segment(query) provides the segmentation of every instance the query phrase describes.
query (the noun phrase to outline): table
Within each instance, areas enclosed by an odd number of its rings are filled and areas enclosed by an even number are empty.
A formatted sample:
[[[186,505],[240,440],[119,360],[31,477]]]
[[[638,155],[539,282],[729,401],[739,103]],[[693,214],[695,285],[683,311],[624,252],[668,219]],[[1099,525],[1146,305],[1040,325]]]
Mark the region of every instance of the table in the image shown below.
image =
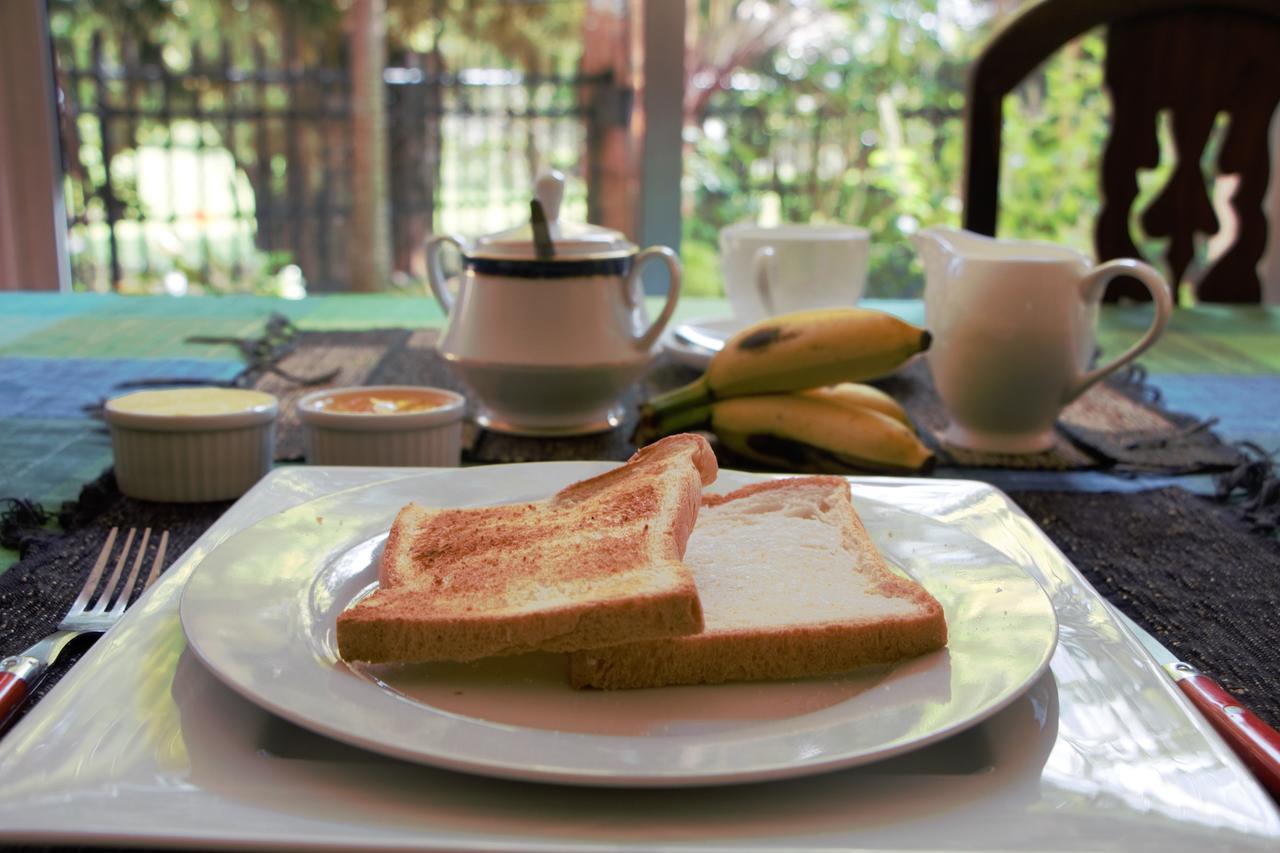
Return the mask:
[[[121,379],[166,375],[230,379],[244,368],[242,357],[232,344],[189,343],[192,336],[249,338],[260,333],[268,317],[279,313],[307,331],[389,327],[440,328],[445,319],[435,299],[416,295],[334,295],[295,300],[250,296],[206,298],[132,297],[107,294],[0,293],[0,497],[22,497],[52,508],[77,497],[82,486],[111,465],[109,440],[84,409],[112,394]],[[1161,341],[1141,359],[1169,410],[1217,420],[1216,431],[1225,441],[1249,441],[1274,452],[1280,449],[1280,307],[1201,306],[1177,311]],[[1120,477],[1104,474],[987,470],[942,471],[944,475],[980,478],[1006,489],[1134,490],[1168,484],[1168,479]],[[1107,352],[1118,352],[1147,328],[1149,307],[1103,307],[1098,344]],[[729,315],[726,302],[716,299],[683,299],[672,322]],[[913,300],[872,300],[867,303],[922,325],[923,305]],[[1180,478],[1181,485],[1203,493],[1213,485],[1204,478]],[[0,549],[0,571],[17,559],[13,549]]]
[[[230,379],[244,367],[233,345],[189,343],[191,335],[249,337],[259,334],[269,314],[280,313],[308,331],[441,326],[443,318],[432,299],[407,296],[328,296],[295,302],[259,297],[183,299],[94,295],[0,294],[0,385],[6,389],[0,412],[0,494],[27,497],[48,505],[76,497],[82,485],[110,464],[110,443],[82,408],[109,394],[120,378],[165,375]],[[1228,441],[1249,440],[1273,451],[1280,448],[1280,313],[1271,308],[1228,308],[1207,306],[1178,312],[1165,338],[1142,359],[1170,409],[1218,419],[1215,430]],[[1087,492],[1109,501],[1114,495],[1178,483],[1202,492],[1213,486],[1208,478],[1137,477],[1098,472],[1014,472],[988,469],[961,473],[985,479],[1012,493]],[[1108,307],[1103,310],[1099,339],[1104,350],[1115,351],[1138,335],[1146,325],[1149,309]],[[724,316],[725,304],[718,300],[686,300],[680,307],[676,320]],[[917,302],[882,302],[872,304],[917,323],[922,321],[922,307]],[[1258,536],[1253,543],[1274,549],[1274,540]]]
[[[250,296],[207,298],[136,297],[96,294],[0,293],[0,496],[20,496],[52,505],[76,497],[81,486],[110,464],[109,444],[102,433],[93,431],[83,409],[107,395],[120,378],[165,375],[232,378],[244,365],[233,345],[188,343],[192,335],[246,337],[257,335],[272,312],[287,316],[303,330],[367,329],[390,326],[416,328],[442,326],[444,318],[435,300],[419,296],[333,295],[296,301]],[[1216,431],[1227,441],[1249,440],[1272,450],[1280,449],[1280,308],[1202,306],[1178,311],[1161,341],[1141,359],[1171,410],[1219,419]],[[1107,351],[1117,351],[1146,329],[1150,308],[1106,306],[1101,315],[1098,343]],[[996,484],[1018,486],[1062,484],[1074,488],[1133,488],[1133,481],[1091,475],[1046,477],[1036,474],[986,472]],[[683,300],[673,321],[728,315],[726,302],[712,299]],[[912,322],[923,323],[923,307],[918,301],[869,301]],[[12,561],[12,553],[0,556],[0,566]],[[99,380],[86,379],[97,369]]]
[[[0,497],[28,498],[51,509],[78,496],[82,487],[111,465],[110,445],[104,429],[85,410],[116,392],[119,381],[160,375],[231,379],[245,368],[240,351],[228,343],[191,343],[192,336],[242,338],[257,337],[272,314],[286,316],[301,330],[316,332],[385,328],[438,329],[445,320],[435,299],[417,295],[334,295],[295,300],[250,296],[203,298],[141,297],[95,294],[0,293]],[[1202,306],[1177,310],[1164,337],[1140,360],[1169,410],[1215,420],[1214,430],[1227,442],[1249,441],[1272,452],[1280,451],[1280,308],[1253,306]],[[989,468],[940,470],[939,476],[982,479],[1012,493],[1051,491],[1123,493],[1175,485],[1202,494],[1214,490],[1212,478],[1120,475],[1105,471],[1024,471]],[[1104,352],[1117,352],[1141,334],[1149,322],[1150,306],[1103,306],[1098,337]],[[683,299],[672,323],[729,315],[725,301],[714,299]],[[872,301],[867,303],[922,325],[924,308],[919,301]],[[15,551],[0,551],[0,570],[15,562]]]

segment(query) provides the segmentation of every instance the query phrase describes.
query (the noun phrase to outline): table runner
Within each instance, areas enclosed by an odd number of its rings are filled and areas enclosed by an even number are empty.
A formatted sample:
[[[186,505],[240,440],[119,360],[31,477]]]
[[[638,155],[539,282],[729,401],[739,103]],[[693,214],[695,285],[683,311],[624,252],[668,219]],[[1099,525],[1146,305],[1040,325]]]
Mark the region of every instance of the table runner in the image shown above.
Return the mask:
[[[1057,444],[1046,453],[1026,455],[980,453],[947,445],[941,436],[949,421],[923,361],[918,359],[893,376],[875,383],[901,401],[942,466],[973,468],[1022,468],[1042,470],[1102,469],[1169,474],[1227,470],[1244,462],[1239,450],[1221,442],[1203,422],[1162,409],[1158,390],[1149,385],[1141,368],[1131,368],[1108,377],[1066,408],[1059,424]],[[288,350],[275,362],[284,374],[254,369],[244,383],[281,397],[283,416],[278,427],[277,460],[292,461],[304,456],[300,428],[292,411],[298,397],[325,384],[404,384],[441,386],[468,393],[435,349],[435,330],[384,329],[364,331],[300,332],[292,337]],[[509,436],[468,427],[464,440],[464,461],[474,464],[584,458],[625,459],[635,448],[628,440],[635,426],[637,406],[642,399],[692,380],[698,371],[660,356],[643,381],[632,387],[622,400],[628,418],[620,428],[604,434],[558,439]],[[287,376],[322,376],[334,372],[332,382],[309,387],[290,382]],[[751,469],[754,464],[716,448],[728,466]]]
[[[247,371],[238,383],[279,396],[282,414],[277,426],[276,459],[282,462],[301,461],[304,456],[303,435],[295,413],[298,398],[319,388],[346,385],[408,384],[444,387],[469,395],[434,347],[439,334],[434,330],[383,329],[358,331],[298,332],[274,364],[286,374],[311,377],[337,371],[330,382],[302,385],[258,366]],[[691,371],[661,358],[643,381],[630,389],[622,400],[628,416],[621,428],[593,435],[557,438],[510,436],[479,429],[469,420],[464,427],[463,464],[482,464],[589,459],[624,460],[636,449],[629,439],[635,425],[637,407],[643,395],[687,381]]]
[[[1187,661],[1215,679],[1272,726],[1280,726],[1280,644],[1276,643],[1275,615],[1280,612],[1280,544],[1273,536],[1259,535],[1240,515],[1177,487],[1128,494],[1042,491],[1013,492],[1009,495],[1041,527],[1103,597],[1130,616],[1181,659]]]
[[[132,500],[120,494],[111,471],[84,487],[78,501],[66,503],[56,515],[64,533],[55,533],[45,528],[44,508],[11,501],[0,518],[0,541],[23,554],[21,560],[0,576],[0,657],[18,654],[52,632],[79,592],[112,526],[153,528],[151,556],[160,530],[170,531],[164,569],[177,560],[232,503],[162,504]],[[79,638],[66,648],[15,720],[36,704],[74,664],[95,638]]]
[[[44,359],[52,370],[63,360],[77,361],[77,366],[113,367],[125,361],[154,375],[167,371],[164,360],[194,361],[213,379],[229,379],[244,368],[236,345],[190,343],[191,336],[249,337],[260,333],[268,315],[275,311],[305,329],[367,329],[394,325],[409,328],[441,327],[445,318],[433,300],[388,294],[334,294],[295,300],[253,296],[177,299],[172,297],[0,292],[0,358]],[[1214,432],[1233,440],[1253,440],[1273,450],[1280,447],[1275,402],[1280,396],[1280,308],[1201,305],[1176,311],[1158,345],[1144,354],[1141,361],[1156,375],[1168,409],[1222,417]],[[54,419],[25,417],[0,417],[0,496],[19,495],[55,504],[75,497],[81,487],[111,463],[106,431],[84,417]],[[1099,346],[1107,353],[1119,352],[1134,341],[1149,324],[1150,307],[1103,306],[1098,332]],[[673,322],[711,322],[730,313],[724,299],[681,298]],[[868,305],[918,324],[925,322],[923,305],[917,300],[871,300]],[[99,398],[78,373],[57,384],[57,390],[80,406]],[[44,365],[33,371],[3,371],[5,381],[47,385]],[[17,557],[11,551],[0,552],[0,573]],[[661,306],[660,298],[650,302],[651,317]]]
[[[1230,469],[1244,461],[1239,451],[1217,439],[1207,423],[1163,409],[1159,391],[1147,382],[1146,372],[1139,366],[1130,366],[1110,375],[1065,407],[1056,427],[1056,442],[1049,450],[1034,454],[1004,454],[971,450],[948,444],[943,435],[950,422],[945,407],[936,392],[926,362],[918,359],[891,377],[875,382],[902,403],[919,429],[923,440],[935,451],[940,465],[953,467],[1043,470],[1106,469],[1136,472],[1176,474]]]

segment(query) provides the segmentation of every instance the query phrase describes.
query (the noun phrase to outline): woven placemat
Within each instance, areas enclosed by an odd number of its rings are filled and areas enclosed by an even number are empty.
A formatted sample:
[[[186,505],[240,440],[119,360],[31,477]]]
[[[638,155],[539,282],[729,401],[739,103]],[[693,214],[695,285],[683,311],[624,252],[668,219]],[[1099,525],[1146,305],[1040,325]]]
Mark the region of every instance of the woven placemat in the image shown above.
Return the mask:
[[[943,437],[951,421],[936,391],[925,361],[919,358],[893,376],[875,383],[900,401],[917,426],[923,440],[937,454],[939,464],[952,467],[1039,470],[1110,469],[1169,474],[1222,471],[1238,466],[1243,460],[1239,451],[1215,437],[1209,425],[1190,417],[1168,412],[1161,407],[1158,390],[1150,387],[1141,368],[1132,367],[1106,377],[1065,408],[1057,425],[1054,445],[1048,451],[1032,454],[1001,454],[966,449],[949,444]]]
[[[1119,607],[1178,656],[1212,677],[1272,726],[1280,726],[1280,646],[1275,625],[1280,608],[1280,540],[1256,534],[1236,512],[1179,488],[1166,488],[1133,493],[1103,493],[1044,491],[1010,493],[1012,497],[1108,601]]]
[[[950,446],[942,438],[949,422],[924,361],[918,359],[892,377],[876,383],[901,401],[942,465],[953,467],[1055,470],[1109,469],[1172,474],[1225,471],[1242,463],[1240,451],[1220,441],[1206,423],[1162,409],[1158,395],[1138,369],[1117,372],[1088,391],[1064,410],[1054,447],[1045,453],[1022,455],[984,453]],[[297,332],[286,355],[278,363],[285,373],[260,372],[250,385],[282,397],[282,416],[278,426],[277,459],[285,461],[302,459],[303,443],[292,406],[299,395],[319,388],[348,384],[412,384],[448,387],[473,397],[436,350],[437,331],[386,329],[354,332]],[[478,429],[470,419],[464,434],[464,464],[581,459],[625,459],[635,450],[629,439],[634,429],[638,404],[647,397],[690,381],[697,372],[661,356],[643,381],[632,387],[622,399],[627,418],[618,430],[593,435],[554,439],[513,436]],[[285,376],[313,376],[338,371],[332,381],[300,387]]]
[[[466,395],[473,413],[475,399],[436,350],[437,331],[387,329],[357,332],[309,331],[295,333],[288,351],[277,363],[288,375],[314,376],[340,370],[331,380],[300,386],[276,372],[256,371],[246,385],[280,396],[282,415],[277,425],[276,455],[277,461],[300,461],[304,455],[304,441],[293,409],[298,397],[316,390],[344,385],[408,384],[450,388]],[[620,427],[604,433],[560,438],[515,436],[479,429],[469,417],[464,427],[463,464],[482,464],[574,460],[626,460],[636,449],[630,441],[641,399],[659,390],[682,384],[697,374],[664,359],[652,369],[645,380],[629,389],[622,401],[627,417]]]
[[[163,504],[132,500],[120,494],[111,471],[83,488],[79,500],[66,505],[57,517],[63,532],[56,533],[43,526],[43,515],[38,507],[9,504],[0,528],[3,545],[20,551],[23,557],[0,576],[0,657],[18,654],[52,632],[78,594],[112,527],[153,528],[144,564],[149,567],[156,554],[162,529],[170,532],[163,567],[173,564],[230,506],[230,502],[191,504]],[[15,718],[15,722],[56,684],[90,645],[94,636],[75,640],[63,652]],[[124,541],[121,535],[115,547],[119,549]]]

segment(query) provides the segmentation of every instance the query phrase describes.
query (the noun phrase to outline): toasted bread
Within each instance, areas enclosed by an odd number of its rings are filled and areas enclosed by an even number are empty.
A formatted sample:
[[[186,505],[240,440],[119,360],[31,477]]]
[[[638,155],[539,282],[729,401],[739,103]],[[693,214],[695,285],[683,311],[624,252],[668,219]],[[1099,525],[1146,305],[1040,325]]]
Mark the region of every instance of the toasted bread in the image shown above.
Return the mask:
[[[815,676],[845,671],[866,665],[889,663],[939,649],[947,643],[943,608],[920,584],[889,570],[852,507],[848,483],[837,477],[796,477],[751,485],[722,496],[707,495],[684,558],[693,571],[704,611],[705,629],[698,635],[577,652],[571,656],[571,683],[576,687],[626,688]]]
[[[532,503],[457,509],[427,509],[416,504],[405,506],[395,518],[379,565],[379,588],[346,610],[336,623],[339,652],[344,659],[377,662],[461,661],[533,650],[564,651],[695,633],[702,628],[701,610],[691,572],[680,560],[699,511],[702,486],[713,481],[717,472],[714,455],[704,438],[680,434],[641,449],[626,464],[593,478],[570,485],[549,499]]]

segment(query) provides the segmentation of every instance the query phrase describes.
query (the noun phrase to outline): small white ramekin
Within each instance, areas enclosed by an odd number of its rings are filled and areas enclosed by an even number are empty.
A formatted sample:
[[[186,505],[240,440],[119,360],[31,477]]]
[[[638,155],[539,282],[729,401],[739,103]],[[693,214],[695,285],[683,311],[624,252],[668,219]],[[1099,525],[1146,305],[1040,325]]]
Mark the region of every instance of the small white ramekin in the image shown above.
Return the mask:
[[[124,495],[145,500],[182,503],[229,500],[241,496],[272,468],[276,422],[279,409],[277,398],[264,392],[220,388],[194,388],[135,392],[106,402],[104,416],[110,427],[117,483]]]
[[[462,427],[466,404],[464,396],[442,388],[419,386],[360,386],[316,391],[301,398],[297,405],[297,415],[304,428],[307,463],[321,465],[392,467],[456,467],[460,464]],[[330,411],[321,407],[322,402],[332,397],[355,393],[386,394],[393,395],[397,392],[438,394],[447,402],[430,410],[393,413],[365,413]]]

